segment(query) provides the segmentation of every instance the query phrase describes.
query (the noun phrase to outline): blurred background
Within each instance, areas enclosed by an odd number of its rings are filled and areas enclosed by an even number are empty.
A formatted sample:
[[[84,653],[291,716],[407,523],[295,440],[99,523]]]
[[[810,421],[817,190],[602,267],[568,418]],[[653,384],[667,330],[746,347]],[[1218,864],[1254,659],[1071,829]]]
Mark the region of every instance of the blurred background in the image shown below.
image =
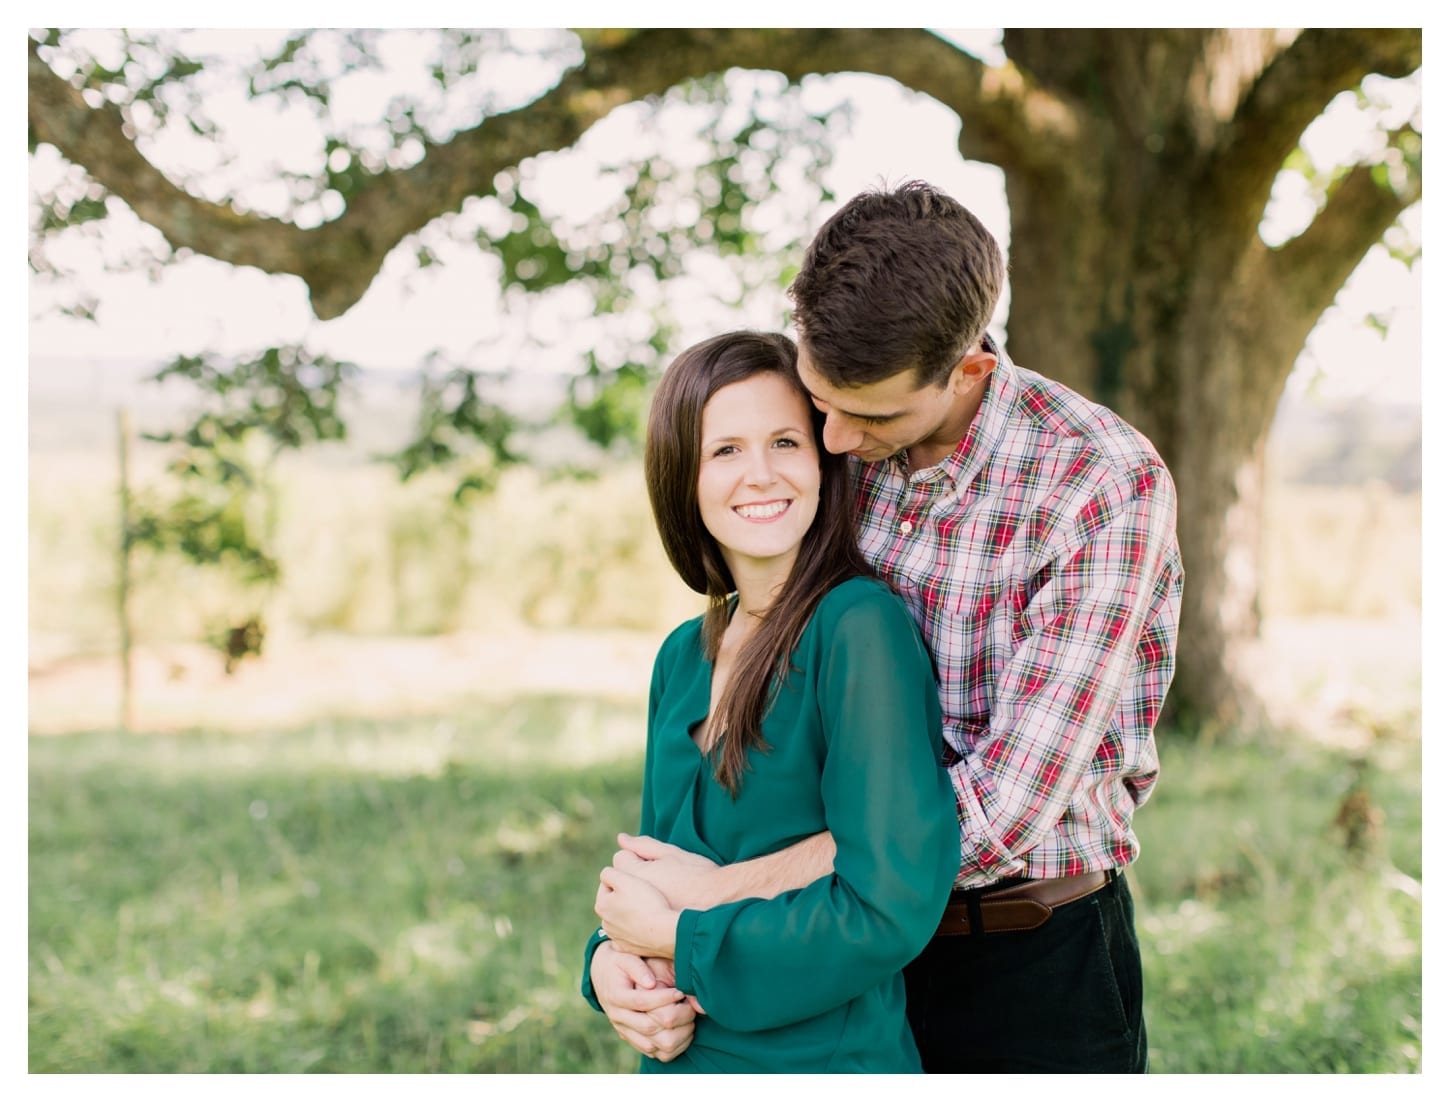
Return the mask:
[[[669,570],[647,512],[639,461],[641,419],[660,369],[686,344],[729,327],[790,328],[785,288],[819,223],[857,190],[920,177],[977,212],[1008,251],[1012,282],[992,326],[1015,359],[1114,407],[1158,444],[1178,480],[1188,586],[1179,673],[1159,740],[1164,776],[1137,820],[1144,855],[1131,871],[1144,951],[1151,1066],[1161,1072],[1417,1072],[1421,1070],[1421,771],[1420,36],[1418,31],[718,30],[32,31],[29,38],[29,1067],[32,1072],[627,1072],[635,1060],[576,992],[598,869],[638,818],[645,693],[655,646],[701,603]]]

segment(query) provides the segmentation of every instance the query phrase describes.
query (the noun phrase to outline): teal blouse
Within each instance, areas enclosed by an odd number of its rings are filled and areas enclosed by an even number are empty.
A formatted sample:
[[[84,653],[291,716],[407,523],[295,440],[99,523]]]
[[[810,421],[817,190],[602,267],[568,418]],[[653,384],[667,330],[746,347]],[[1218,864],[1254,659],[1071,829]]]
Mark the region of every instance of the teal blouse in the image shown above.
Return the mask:
[[[899,598],[876,579],[854,578],[834,588],[821,600],[792,656],[792,669],[761,724],[768,752],[750,751],[737,800],[714,777],[714,759],[700,752],[689,731],[708,716],[712,667],[702,655],[702,617],[681,625],[664,641],[655,663],[649,701],[641,832],[727,864],[777,851],[828,828],[837,848],[833,874],[770,900],[751,899],[682,914],[676,928],[676,986],[703,1005],[691,1046],[670,1064],[642,1056],[642,1072],[920,1072],[920,1062],[906,1019],[902,967],[917,955],[935,931],[959,865],[959,839],[954,796],[941,760],[941,719],[933,668],[915,623]],[[597,1009],[588,968],[601,935],[597,930],[586,948],[583,994]]]

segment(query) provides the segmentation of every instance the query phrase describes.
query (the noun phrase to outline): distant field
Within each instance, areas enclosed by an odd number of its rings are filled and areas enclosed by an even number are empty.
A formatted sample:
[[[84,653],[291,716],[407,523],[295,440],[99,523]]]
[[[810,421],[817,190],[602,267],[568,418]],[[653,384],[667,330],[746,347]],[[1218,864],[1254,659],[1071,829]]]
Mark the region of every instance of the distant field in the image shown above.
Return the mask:
[[[244,590],[219,571],[138,552],[134,561],[133,617],[138,641],[167,642],[204,639],[260,610],[271,629],[371,634],[432,634],[461,630],[496,630],[506,626],[660,628],[698,610],[699,602],[670,572],[650,522],[639,468],[611,470],[593,481],[546,482],[525,469],[511,472],[495,496],[463,509],[452,504],[453,482],[439,475],[401,484],[387,468],[351,465],[332,467],[297,458],[283,464],[277,479],[275,533],[270,546],[284,573],[277,590]],[[30,557],[31,635],[46,653],[105,653],[116,648],[117,506],[114,472],[96,455],[38,459],[31,467]],[[155,453],[143,457],[139,485],[157,483]]]
[[[525,628],[614,628],[662,631],[701,606],[670,570],[653,531],[638,466],[614,467],[592,482],[547,482],[525,468],[510,471],[493,497],[461,509],[451,503],[452,482],[437,476],[399,484],[386,468],[325,464],[296,457],[283,465],[277,479],[273,552],[282,564],[282,581],[274,591],[244,591],[219,574],[167,558],[136,556],[132,615],[138,643],[204,640],[260,610],[270,630],[305,633],[421,634]],[[1397,493],[1380,482],[1351,488],[1277,484],[1268,487],[1261,601],[1266,616],[1394,616],[1420,609],[1420,492]],[[33,648],[46,655],[107,653],[116,649],[117,506],[114,463],[102,453],[49,453],[33,458],[30,474],[30,629]],[[153,452],[141,456],[139,485],[155,484],[159,457]]]

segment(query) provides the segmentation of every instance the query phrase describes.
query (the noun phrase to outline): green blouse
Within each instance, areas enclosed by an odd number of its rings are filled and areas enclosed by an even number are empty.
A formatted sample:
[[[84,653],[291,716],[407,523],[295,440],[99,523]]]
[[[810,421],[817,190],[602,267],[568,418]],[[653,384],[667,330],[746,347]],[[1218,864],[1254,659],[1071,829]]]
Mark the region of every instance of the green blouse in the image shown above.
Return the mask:
[[[793,668],[762,722],[768,752],[750,751],[737,800],[714,777],[714,759],[701,753],[689,732],[708,715],[712,668],[702,655],[702,617],[683,624],[666,639],[657,656],[650,693],[641,832],[726,864],[762,856],[829,828],[837,847],[833,874],[769,900],[751,899],[681,914],[676,930],[676,987],[697,997],[704,1009],[689,1049],[669,1064],[642,1056],[642,1072],[920,1072],[919,1058],[907,1023],[902,969],[933,936],[958,869],[960,837],[948,773],[941,766],[941,714],[931,661],[908,610],[883,582],[857,577],[834,588],[821,600],[792,656]],[[597,930],[586,949],[583,994],[598,1009],[588,972],[600,935]]]

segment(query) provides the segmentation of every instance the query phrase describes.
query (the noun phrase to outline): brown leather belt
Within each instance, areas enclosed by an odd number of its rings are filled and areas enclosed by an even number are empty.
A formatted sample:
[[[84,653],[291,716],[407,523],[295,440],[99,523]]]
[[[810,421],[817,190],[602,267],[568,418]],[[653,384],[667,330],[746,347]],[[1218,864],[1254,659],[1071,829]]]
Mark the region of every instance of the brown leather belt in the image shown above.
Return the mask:
[[[1054,909],[1090,895],[1108,885],[1116,874],[1112,871],[1101,870],[1062,878],[1030,880],[1004,887],[953,891],[935,936],[946,936],[1031,930],[1040,926],[1051,917]]]

